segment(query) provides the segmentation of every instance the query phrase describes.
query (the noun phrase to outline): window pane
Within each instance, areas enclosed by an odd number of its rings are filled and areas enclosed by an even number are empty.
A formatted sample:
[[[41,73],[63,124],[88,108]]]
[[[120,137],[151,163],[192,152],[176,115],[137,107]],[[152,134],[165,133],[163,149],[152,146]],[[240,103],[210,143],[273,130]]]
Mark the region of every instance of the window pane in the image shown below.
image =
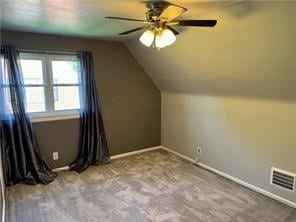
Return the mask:
[[[23,78],[24,84],[43,84],[42,64],[42,60],[37,60],[21,59],[21,65],[23,74]]]
[[[9,80],[7,70],[7,59],[5,62],[3,56],[1,56],[1,67],[0,80],[0,84],[7,85],[9,85]]]
[[[75,84],[79,82],[78,73],[78,65],[77,61],[52,61],[53,81],[53,83],[58,84]]]
[[[54,93],[53,91],[54,96],[55,110],[60,110],[79,109],[80,107],[79,88],[79,86],[55,86],[57,87],[53,87]]]
[[[26,97],[26,111],[29,112],[40,112],[45,111],[45,107],[44,92],[44,87],[25,87]]]
[[[0,89],[2,94],[0,97],[0,106],[2,106],[2,111],[0,107],[1,114],[6,115],[13,112],[12,111],[11,97],[9,83],[7,72],[7,66],[8,65],[4,64],[4,59],[2,55],[1,57],[1,61],[0,82]]]

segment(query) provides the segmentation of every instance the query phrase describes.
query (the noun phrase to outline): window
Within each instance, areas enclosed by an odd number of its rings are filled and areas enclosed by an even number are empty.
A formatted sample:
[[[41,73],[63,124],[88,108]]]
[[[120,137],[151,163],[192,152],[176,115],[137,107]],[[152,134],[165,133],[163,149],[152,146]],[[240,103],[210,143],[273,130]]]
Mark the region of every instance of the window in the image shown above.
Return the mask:
[[[26,97],[25,106],[27,112],[33,117],[42,117],[73,114],[77,114],[81,104],[80,95],[80,87],[81,83],[79,73],[78,61],[76,56],[43,54],[27,53],[20,53],[23,81]]]
[[[1,94],[2,94],[0,99],[1,99],[0,103],[1,109],[2,107],[1,113],[5,113],[3,114],[6,115],[13,112],[13,110],[11,102],[11,96],[10,91],[9,78],[7,74],[7,67],[5,64],[3,55],[1,54],[0,80],[0,86]]]

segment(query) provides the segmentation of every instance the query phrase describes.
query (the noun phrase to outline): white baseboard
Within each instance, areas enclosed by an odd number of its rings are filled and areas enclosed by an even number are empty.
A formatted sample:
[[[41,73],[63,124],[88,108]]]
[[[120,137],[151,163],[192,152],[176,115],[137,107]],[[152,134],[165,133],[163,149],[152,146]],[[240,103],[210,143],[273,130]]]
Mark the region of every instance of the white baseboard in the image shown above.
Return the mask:
[[[63,166],[65,167],[56,168],[51,171],[55,172],[66,171],[70,170],[70,167],[68,166]]]
[[[252,190],[262,194],[276,200],[292,207],[296,208],[296,203],[293,202],[276,195],[270,192],[257,187],[239,179],[231,176],[214,168],[208,166],[202,163],[198,163],[199,166],[210,171],[228,179],[232,181],[248,188]]]
[[[117,155],[111,156],[111,160],[113,160],[128,156],[134,155],[142,153],[151,151],[155,150],[160,149],[163,147],[161,146],[154,146],[156,147],[147,148],[139,150],[134,151],[121,154]]]
[[[160,149],[163,147],[161,146],[154,146],[156,147],[147,148],[134,151],[120,154],[118,155],[114,155],[110,157],[111,159],[112,160],[113,160],[129,156],[138,154],[151,151],[155,150]],[[63,166],[65,167],[56,168],[51,171],[55,172],[66,171],[70,170],[70,167],[68,166]]]
[[[194,159],[192,159],[173,150],[163,146],[155,146],[157,147],[153,147],[134,151],[121,154],[117,155],[111,156],[111,160],[113,160],[129,156],[138,154],[155,150],[161,149],[174,154],[185,160],[195,164],[201,167],[214,173],[230,180],[236,183],[246,187],[252,190],[283,203],[290,206],[294,208],[296,208],[296,203],[293,202],[276,195],[272,193],[257,187],[237,178],[211,167],[204,164],[200,162],[197,163]],[[64,167],[58,168],[53,169],[54,172],[57,172],[69,170],[70,169],[69,165]]]
[[[201,167],[214,173],[230,180],[236,183],[246,187],[252,190],[271,198],[276,200],[280,202],[290,206],[294,208],[296,208],[296,203],[293,202],[274,194],[270,192],[257,187],[246,182],[240,179],[234,177],[230,175],[211,167],[204,164],[200,162],[196,163],[195,160],[181,154],[166,147],[162,146],[161,148],[182,158],[192,163],[196,164]]]
[[[161,149],[165,150],[166,151],[174,154],[182,158],[183,159],[184,159],[195,164],[196,164],[195,160],[188,157],[172,150],[166,147],[162,146],[161,145]]]

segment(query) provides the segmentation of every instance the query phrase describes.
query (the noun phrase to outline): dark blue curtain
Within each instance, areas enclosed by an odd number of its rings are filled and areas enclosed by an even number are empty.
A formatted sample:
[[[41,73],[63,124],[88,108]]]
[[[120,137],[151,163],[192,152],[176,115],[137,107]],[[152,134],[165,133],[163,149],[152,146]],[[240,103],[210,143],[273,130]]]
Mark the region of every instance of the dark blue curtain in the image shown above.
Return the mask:
[[[79,153],[77,160],[71,164],[71,169],[81,172],[85,170],[88,166],[92,165],[96,165],[105,164],[110,162],[110,157],[103,122],[98,93],[96,85],[93,61],[92,54],[91,52],[81,52],[78,56],[80,65],[82,86],[81,92],[82,98],[82,105],[81,114]]]
[[[41,157],[37,141],[29,118],[25,111],[24,101],[25,97],[22,81],[21,67],[19,61],[19,55],[16,49],[11,46],[2,46],[1,51],[0,83],[0,135],[2,151],[2,156],[4,163],[4,175],[6,184],[10,185],[18,183],[35,184],[40,183],[47,184],[54,180],[55,176],[51,168],[43,158]]]

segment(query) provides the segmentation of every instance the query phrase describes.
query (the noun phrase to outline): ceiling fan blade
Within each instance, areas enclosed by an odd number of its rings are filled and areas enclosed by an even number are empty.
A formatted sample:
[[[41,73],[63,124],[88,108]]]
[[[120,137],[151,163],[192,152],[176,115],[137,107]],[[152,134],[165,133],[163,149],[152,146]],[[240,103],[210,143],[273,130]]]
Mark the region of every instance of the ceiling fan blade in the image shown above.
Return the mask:
[[[172,25],[185,26],[190,26],[207,27],[213,27],[217,24],[217,20],[178,20],[180,21],[176,20],[178,21],[173,21],[172,23],[168,23],[168,25]]]
[[[186,11],[187,11],[187,9],[180,6],[174,5],[170,5],[160,14],[159,19],[161,20],[170,21],[176,18],[182,14]]]
[[[174,33],[174,35],[176,35],[180,34],[177,30],[169,26],[166,27]]]
[[[133,29],[123,32],[122,32],[117,35],[124,35],[129,34],[133,32],[139,31],[140,30],[148,28],[145,26],[144,27],[140,27]]]
[[[146,20],[134,19],[130,18],[116,17],[111,16],[107,16],[105,18],[109,19],[124,20],[131,21],[144,22],[148,22]]]

